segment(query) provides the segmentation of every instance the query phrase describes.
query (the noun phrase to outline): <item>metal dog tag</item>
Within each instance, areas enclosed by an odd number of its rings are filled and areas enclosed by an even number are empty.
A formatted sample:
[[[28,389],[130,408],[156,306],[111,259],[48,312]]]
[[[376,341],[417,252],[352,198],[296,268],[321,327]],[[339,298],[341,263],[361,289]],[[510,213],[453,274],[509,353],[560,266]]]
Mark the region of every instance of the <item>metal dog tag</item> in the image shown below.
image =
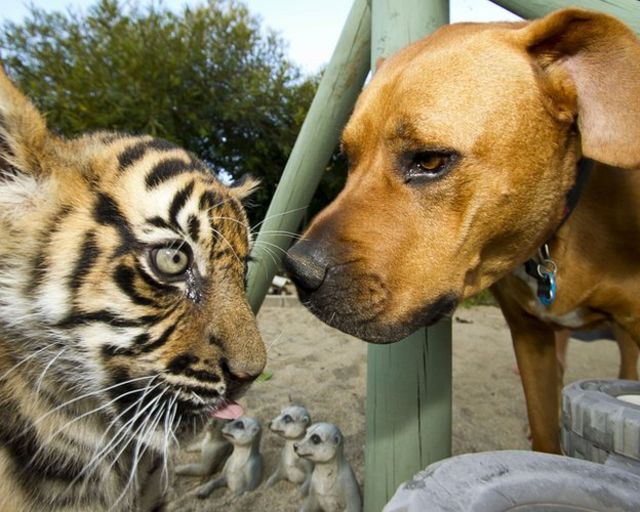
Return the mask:
[[[549,272],[542,270],[544,271],[540,271],[541,276],[538,282],[537,297],[541,304],[548,306],[552,304],[556,297],[556,283],[555,272]]]

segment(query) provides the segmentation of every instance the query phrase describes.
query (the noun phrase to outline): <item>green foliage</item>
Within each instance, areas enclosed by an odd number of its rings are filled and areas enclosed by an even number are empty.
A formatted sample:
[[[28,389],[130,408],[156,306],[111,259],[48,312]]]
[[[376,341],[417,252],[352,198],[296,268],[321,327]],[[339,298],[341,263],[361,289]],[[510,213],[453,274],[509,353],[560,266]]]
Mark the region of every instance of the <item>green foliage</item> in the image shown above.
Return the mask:
[[[105,129],[150,134],[170,140],[194,152],[217,172],[224,171],[236,179],[247,172],[262,179],[263,187],[253,199],[252,221],[263,217],[317,86],[317,77],[306,78],[286,58],[284,43],[277,34],[262,29],[258,19],[250,14],[245,5],[235,0],[209,0],[206,4],[174,13],[154,2],[143,7],[133,2],[123,3],[119,0],[100,0],[85,12],[47,13],[33,6],[23,24],[5,23],[0,27],[0,47],[7,72],[46,114],[50,126],[68,136],[91,130]],[[322,186],[320,197],[330,195],[343,180],[332,172]]]
[[[489,290],[483,290],[476,295],[462,302],[461,307],[470,307],[482,305],[488,306],[486,305],[496,306],[498,305],[496,300]]]

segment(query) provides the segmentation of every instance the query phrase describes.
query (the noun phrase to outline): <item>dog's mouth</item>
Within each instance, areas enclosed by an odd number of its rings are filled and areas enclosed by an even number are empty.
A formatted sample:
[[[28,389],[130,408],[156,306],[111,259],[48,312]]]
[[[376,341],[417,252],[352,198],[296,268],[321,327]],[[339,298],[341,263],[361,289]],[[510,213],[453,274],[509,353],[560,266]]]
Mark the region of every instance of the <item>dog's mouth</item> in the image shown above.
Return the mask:
[[[427,305],[417,309],[407,317],[389,320],[386,316],[384,307],[380,307],[379,303],[372,304],[349,297],[345,300],[338,300],[320,289],[310,293],[304,290],[299,290],[299,295],[302,302],[310,311],[325,323],[342,331],[368,342],[379,344],[393,343],[402,340],[420,328],[429,326],[452,314],[458,303],[458,296],[452,293],[445,294]]]
[[[458,294],[451,292],[443,293],[424,305],[398,307],[398,295],[383,276],[369,269],[361,258],[355,258],[339,261],[315,249],[312,243],[302,241],[297,243],[288,253],[283,263],[296,286],[300,300],[309,310],[325,323],[342,331],[372,343],[391,343],[403,339],[419,328],[433,324],[445,316],[452,313],[459,300]],[[403,311],[394,315],[393,310]]]

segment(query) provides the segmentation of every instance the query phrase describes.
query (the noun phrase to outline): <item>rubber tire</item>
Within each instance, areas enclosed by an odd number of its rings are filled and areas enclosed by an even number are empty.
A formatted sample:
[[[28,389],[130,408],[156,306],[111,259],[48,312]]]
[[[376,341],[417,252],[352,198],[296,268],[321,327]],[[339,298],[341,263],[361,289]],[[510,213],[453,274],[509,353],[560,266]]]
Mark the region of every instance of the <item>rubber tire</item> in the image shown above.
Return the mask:
[[[638,512],[640,508],[640,477],[628,472],[614,468],[608,468],[596,463],[554,455],[524,451],[496,451],[456,456],[431,465],[416,475],[412,480],[401,485],[383,511],[392,512],[571,512]]]
[[[623,380],[582,380],[564,387],[562,402],[562,446],[565,454],[574,457],[618,467],[640,474],[640,406],[619,400],[617,396],[628,394],[640,395],[640,382]]]

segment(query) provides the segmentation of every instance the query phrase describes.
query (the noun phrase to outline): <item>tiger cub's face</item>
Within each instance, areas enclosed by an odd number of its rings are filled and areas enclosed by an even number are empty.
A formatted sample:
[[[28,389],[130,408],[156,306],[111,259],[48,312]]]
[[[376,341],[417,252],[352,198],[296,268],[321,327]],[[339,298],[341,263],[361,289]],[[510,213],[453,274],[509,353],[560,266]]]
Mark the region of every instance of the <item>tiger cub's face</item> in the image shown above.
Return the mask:
[[[34,353],[30,364],[24,365],[26,389],[52,381],[61,396],[86,395],[105,405],[100,414],[124,423],[138,414],[156,419],[159,424],[181,418],[184,431],[193,429],[193,419],[201,419],[233,400],[264,368],[266,353],[244,293],[249,237],[246,217],[240,202],[252,185],[225,188],[195,156],[163,140],[99,133],[66,142],[48,132],[40,115],[2,74],[0,82],[0,341],[6,366]]]

